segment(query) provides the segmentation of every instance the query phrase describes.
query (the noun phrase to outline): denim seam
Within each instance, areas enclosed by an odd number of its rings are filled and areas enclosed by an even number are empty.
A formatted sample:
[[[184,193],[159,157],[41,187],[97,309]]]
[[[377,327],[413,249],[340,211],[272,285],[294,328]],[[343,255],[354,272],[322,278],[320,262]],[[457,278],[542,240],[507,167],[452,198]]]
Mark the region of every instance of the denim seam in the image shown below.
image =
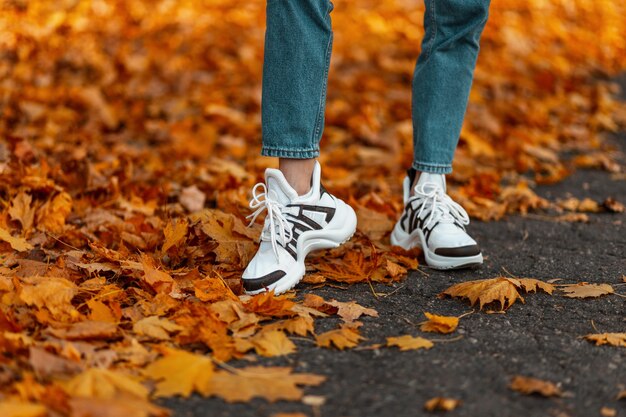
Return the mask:
[[[282,148],[284,147],[270,146],[264,145],[262,148],[266,150],[288,151],[297,152],[305,152],[318,151],[319,149],[318,147],[314,147],[306,149]]]
[[[448,173],[452,171],[452,164],[444,164],[425,162],[418,161],[414,161],[412,165],[413,168],[419,171],[424,171],[436,173]]]
[[[430,0],[431,6],[431,17],[433,24],[433,33],[431,38],[429,41],[428,49],[427,54],[425,60],[429,59],[432,54],[432,50],[435,44],[436,36],[437,38],[438,29],[436,17],[436,0]]]
[[[332,29],[330,34],[326,50],[326,61],[321,93],[320,97],[318,110],[313,135],[311,139],[311,144],[319,143],[320,136],[323,122],[324,118],[325,105],[325,99],[327,88],[332,45],[333,39]],[[330,5],[327,13],[328,15],[330,12]]]

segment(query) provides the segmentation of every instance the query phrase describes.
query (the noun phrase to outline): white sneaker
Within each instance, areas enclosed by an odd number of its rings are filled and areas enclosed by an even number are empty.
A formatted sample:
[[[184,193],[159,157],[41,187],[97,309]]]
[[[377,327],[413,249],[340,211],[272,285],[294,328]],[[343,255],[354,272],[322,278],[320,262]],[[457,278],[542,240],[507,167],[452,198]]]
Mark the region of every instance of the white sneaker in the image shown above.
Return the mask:
[[[414,190],[414,195],[410,196],[410,188],[416,173],[412,169],[404,180],[404,200],[405,206],[402,216],[395,226],[391,235],[391,243],[407,250],[419,246],[423,251],[427,265],[435,269],[453,269],[476,266],[482,264],[483,258],[481,251],[476,241],[467,234],[464,227],[469,223],[469,218],[465,210],[446,194],[446,183],[444,174],[434,174],[422,172]]]
[[[265,184],[261,183],[255,185],[250,207],[255,210],[250,216],[252,223],[263,211],[267,211],[259,249],[243,273],[243,287],[247,293],[252,294],[273,290],[277,295],[293,288],[305,275],[305,258],[311,251],[337,247],[351,238],[356,229],[357,219],[354,210],[341,200],[328,193],[320,183],[321,166],[316,162],[313,172],[310,191],[301,197],[287,182],[281,171],[274,169],[267,169],[265,173]]]

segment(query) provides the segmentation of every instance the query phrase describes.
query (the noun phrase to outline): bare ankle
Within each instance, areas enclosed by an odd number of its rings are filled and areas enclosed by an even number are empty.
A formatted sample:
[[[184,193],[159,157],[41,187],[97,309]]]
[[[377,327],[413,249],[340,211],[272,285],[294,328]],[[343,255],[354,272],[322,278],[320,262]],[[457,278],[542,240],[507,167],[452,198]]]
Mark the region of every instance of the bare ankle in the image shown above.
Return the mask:
[[[311,179],[316,160],[314,159],[294,159],[280,158],[279,163],[279,168],[292,188],[300,195],[306,194],[311,189]]]

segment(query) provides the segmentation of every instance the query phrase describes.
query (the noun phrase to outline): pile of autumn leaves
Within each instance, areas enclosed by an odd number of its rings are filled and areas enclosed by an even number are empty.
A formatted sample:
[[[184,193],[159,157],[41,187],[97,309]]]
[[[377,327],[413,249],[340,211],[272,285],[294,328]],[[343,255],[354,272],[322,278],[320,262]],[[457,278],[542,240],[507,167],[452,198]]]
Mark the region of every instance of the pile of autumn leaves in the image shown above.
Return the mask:
[[[0,416],[160,416],[168,413],[150,402],[153,397],[198,393],[231,401],[298,399],[315,406],[321,399],[303,394],[303,387],[321,384],[325,378],[280,367],[230,367],[228,360],[287,355],[297,349],[293,341],[302,337],[324,349],[397,347],[402,350],[432,348],[434,341],[412,335],[390,336],[384,343],[362,346],[361,317],[378,315],[374,309],[314,296],[242,296],[240,274],[256,249],[260,225],[246,228],[247,192],[270,162],[259,158],[259,105],[264,3],[219,0],[163,2],[119,0],[105,2],[32,0],[28,2],[6,2],[0,16],[0,41],[5,52],[0,63],[0,137],[0,237]],[[537,2],[503,0],[493,7],[452,178],[459,186],[451,190],[475,218],[497,219],[508,213],[554,208],[564,221],[585,221],[585,212],[624,210],[616,200],[548,202],[536,196],[529,183],[558,181],[577,166],[598,167],[623,175],[602,144],[600,132],[615,129],[626,118],[609,85],[592,80],[591,73],[626,68],[623,38],[611,35],[625,27],[623,5],[606,2]],[[409,80],[420,45],[422,10],[405,1],[344,1],[335,9],[336,45],[330,83],[323,157],[328,186],[358,210],[360,233],[344,247],[311,258],[305,282],[313,285],[398,282],[417,266],[416,254],[389,247],[386,237],[400,211],[400,181],[411,156]],[[528,279],[500,277],[452,286],[441,295],[464,298],[481,309],[507,309],[527,292],[540,291],[578,297],[609,295],[615,290],[607,284],[560,285]],[[420,330],[453,333],[461,318],[428,314]],[[586,335],[596,344],[626,345],[625,334]],[[330,320],[336,327],[320,334],[314,330],[318,320]],[[428,409],[452,408],[451,399],[434,399]],[[582,153],[570,161],[561,160],[561,149]],[[518,380],[514,385],[533,391]],[[531,181],[519,175],[530,172]]]

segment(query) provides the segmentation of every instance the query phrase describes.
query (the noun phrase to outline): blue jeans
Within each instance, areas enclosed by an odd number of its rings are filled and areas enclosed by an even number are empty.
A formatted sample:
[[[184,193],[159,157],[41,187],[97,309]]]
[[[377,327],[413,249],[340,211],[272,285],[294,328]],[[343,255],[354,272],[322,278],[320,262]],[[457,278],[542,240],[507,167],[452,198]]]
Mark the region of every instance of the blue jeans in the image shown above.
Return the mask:
[[[262,110],[263,156],[300,159],[313,158],[319,156],[319,144],[323,131],[327,84],[333,37],[330,15],[333,5],[330,0],[267,0],[267,23],[263,77]],[[414,168],[420,171],[435,173],[448,173],[452,171],[452,162],[462,126],[478,54],[480,37],[487,20],[490,0],[425,0],[424,26],[425,30],[421,53],[414,72],[412,96],[412,116],[414,132]]]

